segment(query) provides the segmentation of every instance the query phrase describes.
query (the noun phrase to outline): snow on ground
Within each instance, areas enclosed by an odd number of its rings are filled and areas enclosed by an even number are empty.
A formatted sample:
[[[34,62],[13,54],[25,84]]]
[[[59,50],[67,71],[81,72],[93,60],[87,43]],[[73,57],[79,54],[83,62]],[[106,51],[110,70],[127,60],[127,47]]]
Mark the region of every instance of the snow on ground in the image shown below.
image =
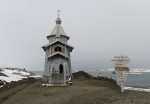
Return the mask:
[[[146,92],[150,92],[150,89],[145,88],[141,88],[131,87],[124,86],[124,90],[130,90],[139,91]]]
[[[3,80],[7,82],[16,81],[20,80],[24,78],[27,78],[17,74],[13,74],[14,71],[10,70],[4,70],[1,72],[9,77],[4,76],[0,76],[0,80]]]
[[[15,73],[22,75],[25,75],[26,76],[31,74],[28,72],[15,70],[12,72]]]
[[[39,78],[40,76],[35,75],[31,75],[31,73],[25,70],[15,69],[2,69],[2,71],[0,71],[2,73],[8,76],[0,76],[0,80],[3,80],[7,82],[16,81],[22,80],[23,78],[32,77]]]

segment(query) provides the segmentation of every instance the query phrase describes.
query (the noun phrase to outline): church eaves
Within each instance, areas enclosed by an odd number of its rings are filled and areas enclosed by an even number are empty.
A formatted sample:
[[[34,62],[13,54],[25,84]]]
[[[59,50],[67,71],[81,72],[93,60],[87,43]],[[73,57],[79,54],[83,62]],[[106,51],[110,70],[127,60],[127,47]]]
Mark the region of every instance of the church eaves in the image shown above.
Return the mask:
[[[45,48],[53,44],[57,43],[61,43],[65,45],[66,45],[66,46],[71,48],[71,50],[71,52],[73,48],[75,48],[70,45],[61,41],[57,40],[56,41],[49,43],[41,47],[45,50]]]
[[[56,52],[56,53],[50,55],[46,58],[51,58],[57,55],[64,56],[62,57],[69,58],[69,57],[64,54],[60,52]]]

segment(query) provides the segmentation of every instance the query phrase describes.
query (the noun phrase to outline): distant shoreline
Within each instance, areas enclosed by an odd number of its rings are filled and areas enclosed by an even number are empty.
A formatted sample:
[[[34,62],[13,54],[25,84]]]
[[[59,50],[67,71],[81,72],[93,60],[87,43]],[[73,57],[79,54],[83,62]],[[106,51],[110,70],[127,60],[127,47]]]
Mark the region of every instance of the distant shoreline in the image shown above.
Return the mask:
[[[126,86],[134,87],[141,88],[146,88],[150,87],[150,72],[145,72],[142,74],[129,74],[128,76],[128,80],[123,84]],[[110,78],[113,78],[115,81],[116,79],[117,78],[115,74],[112,74],[112,72],[107,72],[105,71],[100,73],[100,74],[97,72],[85,71],[88,73],[96,77],[97,76],[102,76]],[[38,72],[34,71],[33,72],[40,75],[43,75],[42,73],[44,72],[42,71],[36,71]],[[120,82],[117,82],[118,85],[120,85]]]

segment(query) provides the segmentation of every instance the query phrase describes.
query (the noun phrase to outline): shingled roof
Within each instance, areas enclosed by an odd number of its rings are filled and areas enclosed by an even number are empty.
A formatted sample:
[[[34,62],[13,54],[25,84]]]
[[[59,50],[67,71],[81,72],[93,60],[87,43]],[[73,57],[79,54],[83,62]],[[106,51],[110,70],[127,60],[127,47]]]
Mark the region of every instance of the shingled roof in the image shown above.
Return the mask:
[[[53,35],[56,35],[56,37],[60,37],[60,35],[62,35],[68,37],[64,31],[61,25],[61,21],[62,22],[60,18],[58,17],[56,20],[56,25],[50,34],[51,35],[46,36],[49,37]]]

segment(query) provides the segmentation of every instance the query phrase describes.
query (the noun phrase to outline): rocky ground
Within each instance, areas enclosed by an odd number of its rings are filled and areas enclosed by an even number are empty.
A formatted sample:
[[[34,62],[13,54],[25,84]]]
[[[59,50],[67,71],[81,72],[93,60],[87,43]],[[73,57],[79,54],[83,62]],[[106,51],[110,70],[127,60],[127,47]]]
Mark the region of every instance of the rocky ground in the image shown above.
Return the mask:
[[[100,78],[92,78],[94,77],[88,75],[84,76],[80,73],[77,74],[81,77],[77,77],[75,74],[75,80],[73,80],[73,84],[72,86],[62,87],[44,87],[40,85],[43,83],[41,80],[37,80],[26,82],[9,89],[3,90],[5,91],[0,90],[0,99],[4,97],[4,93],[6,97],[8,95],[10,96],[1,102],[3,104],[150,104],[150,93],[133,91],[125,91],[125,93],[120,93],[120,88],[114,83],[116,82],[111,79],[99,77]]]

